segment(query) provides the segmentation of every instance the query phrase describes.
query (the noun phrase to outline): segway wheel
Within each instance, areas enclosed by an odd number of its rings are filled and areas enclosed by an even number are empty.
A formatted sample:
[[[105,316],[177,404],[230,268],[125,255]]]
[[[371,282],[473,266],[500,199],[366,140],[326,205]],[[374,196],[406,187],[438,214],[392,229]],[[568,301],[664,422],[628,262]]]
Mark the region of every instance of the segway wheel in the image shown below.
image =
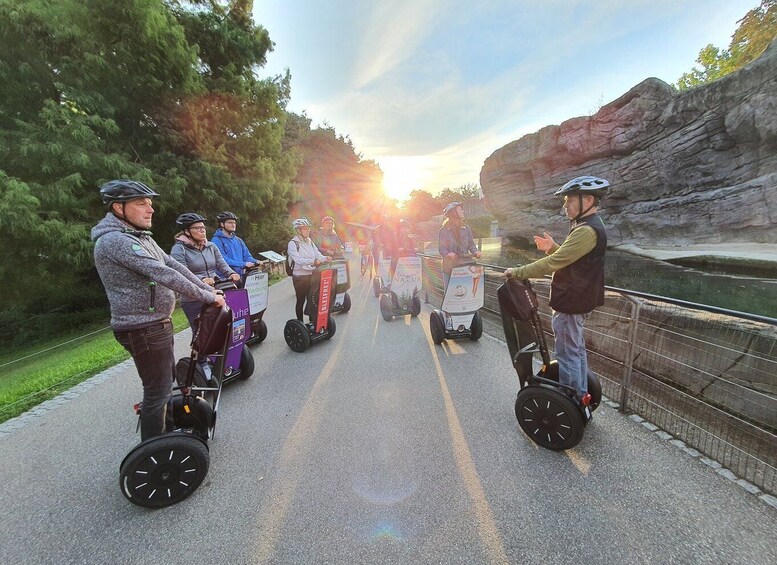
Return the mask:
[[[238,376],[239,380],[246,380],[251,377],[255,369],[255,362],[252,354],[249,348],[245,344],[241,352],[240,368],[240,372]]]
[[[382,285],[382,281],[380,276],[375,276],[372,280],[374,296],[377,297],[381,294]]]
[[[351,299],[347,291],[344,295],[343,299],[343,303],[341,308],[341,312],[343,313],[347,313],[351,308]]]
[[[264,320],[259,320],[254,323],[252,321],[252,335],[245,343],[249,345],[257,344],[263,342],[267,336],[268,332],[267,326]]]
[[[331,313],[328,317],[327,326],[327,333],[326,340],[331,339],[335,335],[336,329],[336,324],[334,319]]]
[[[445,339],[445,334],[444,323],[441,316],[439,312],[433,311],[430,316],[430,330],[432,339],[434,343],[438,345],[442,343]]]
[[[481,316],[478,310],[474,315],[471,323],[470,330],[469,339],[473,341],[479,340],[482,335],[483,331],[483,325]]]
[[[413,296],[411,303],[411,317],[416,317],[420,314],[421,310],[421,299],[417,296]]]
[[[380,295],[379,303],[380,307],[380,311],[384,321],[391,321],[393,318],[393,306],[391,298],[389,295],[384,293]]]
[[[139,444],[124,459],[120,468],[120,486],[123,494],[131,502],[139,506],[150,508],[163,508],[179,502],[187,497],[198,488],[207,474],[209,466],[209,455],[207,445],[204,441],[187,433],[172,433],[153,437]]]
[[[561,392],[542,385],[534,385],[523,388],[518,394],[515,405],[515,414],[519,424],[528,437],[541,446],[551,450],[557,451],[569,449],[578,444],[582,437],[585,427],[585,420],[579,408],[565,395]]]
[[[287,344],[293,352],[304,352],[310,345],[310,335],[305,324],[298,320],[295,319],[287,321],[284,330],[284,337]]]

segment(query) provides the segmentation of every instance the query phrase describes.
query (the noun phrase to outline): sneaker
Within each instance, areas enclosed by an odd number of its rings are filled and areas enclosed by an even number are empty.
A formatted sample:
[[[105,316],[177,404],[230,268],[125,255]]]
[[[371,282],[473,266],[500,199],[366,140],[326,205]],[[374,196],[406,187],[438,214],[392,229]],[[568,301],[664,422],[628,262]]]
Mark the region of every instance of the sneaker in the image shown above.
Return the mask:
[[[209,383],[213,381],[213,377],[212,370],[209,364],[206,363],[201,365],[201,367],[205,376],[206,381],[210,382]]]

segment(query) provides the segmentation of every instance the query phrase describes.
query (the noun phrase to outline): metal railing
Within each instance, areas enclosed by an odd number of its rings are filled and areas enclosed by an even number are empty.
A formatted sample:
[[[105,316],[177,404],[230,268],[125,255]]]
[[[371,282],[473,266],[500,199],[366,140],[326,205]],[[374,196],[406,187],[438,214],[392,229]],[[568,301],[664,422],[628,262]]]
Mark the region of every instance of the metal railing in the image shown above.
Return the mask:
[[[765,492],[777,494],[777,320],[606,286],[605,304],[590,315],[586,323],[586,342],[589,353],[589,364],[601,380],[604,394],[619,403],[619,410],[638,414]],[[485,265],[484,329],[495,335],[502,335],[496,290],[501,283],[504,266]],[[427,301],[438,306],[443,298],[440,256],[422,254],[424,286]],[[541,316],[547,321],[551,317],[548,304],[549,280],[532,281],[540,299]],[[549,323],[544,323],[549,345],[554,347]]]

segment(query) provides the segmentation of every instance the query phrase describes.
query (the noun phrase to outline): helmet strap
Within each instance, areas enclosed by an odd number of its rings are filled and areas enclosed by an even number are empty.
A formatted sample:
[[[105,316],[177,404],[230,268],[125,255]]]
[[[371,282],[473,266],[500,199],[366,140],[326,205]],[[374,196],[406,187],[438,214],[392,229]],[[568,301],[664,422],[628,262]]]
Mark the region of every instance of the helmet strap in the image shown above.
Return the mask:
[[[125,209],[126,202],[120,202],[122,211],[120,215],[116,213],[114,206],[117,202],[113,202],[115,203],[111,203],[110,208],[111,213],[117,218],[123,222],[133,227],[135,230],[144,232],[147,231],[144,227],[138,226],[134,224],[126,218]]]
[[[598,203],[596,197],[593,197],[593,203],[587,208],[583,211],[583,193],[578,192],[579,201],[579,205],[580,211],[573,220],[575,222],[581,219],[586,215],[587,215],[589,211],[596,207]]]

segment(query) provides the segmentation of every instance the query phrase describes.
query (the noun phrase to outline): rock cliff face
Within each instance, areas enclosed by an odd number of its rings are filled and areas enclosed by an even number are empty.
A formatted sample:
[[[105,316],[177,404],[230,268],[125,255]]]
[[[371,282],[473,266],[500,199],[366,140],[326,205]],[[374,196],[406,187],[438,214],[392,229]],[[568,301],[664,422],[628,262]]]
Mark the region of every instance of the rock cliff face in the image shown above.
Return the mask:
[[[515,141],[494,152],[485,162],[479,177],[487,208],[497,217],[506,235],[530,242],[533,234],[552,229],[554,236],[561,236],[560,201],[552,193],[570,179],[586,173],[607,178],[613,186],[601,209],[612,245],[631,243],[641,246],[739,242],[773,243],[777,238],[777,79],[777,41],[773,42],[763,55],[748,66],[709,85],[681,93],[656,78],[647,79],[616,100],[603,107],[593,116],[573,118],[557,126],[549,126]]]

